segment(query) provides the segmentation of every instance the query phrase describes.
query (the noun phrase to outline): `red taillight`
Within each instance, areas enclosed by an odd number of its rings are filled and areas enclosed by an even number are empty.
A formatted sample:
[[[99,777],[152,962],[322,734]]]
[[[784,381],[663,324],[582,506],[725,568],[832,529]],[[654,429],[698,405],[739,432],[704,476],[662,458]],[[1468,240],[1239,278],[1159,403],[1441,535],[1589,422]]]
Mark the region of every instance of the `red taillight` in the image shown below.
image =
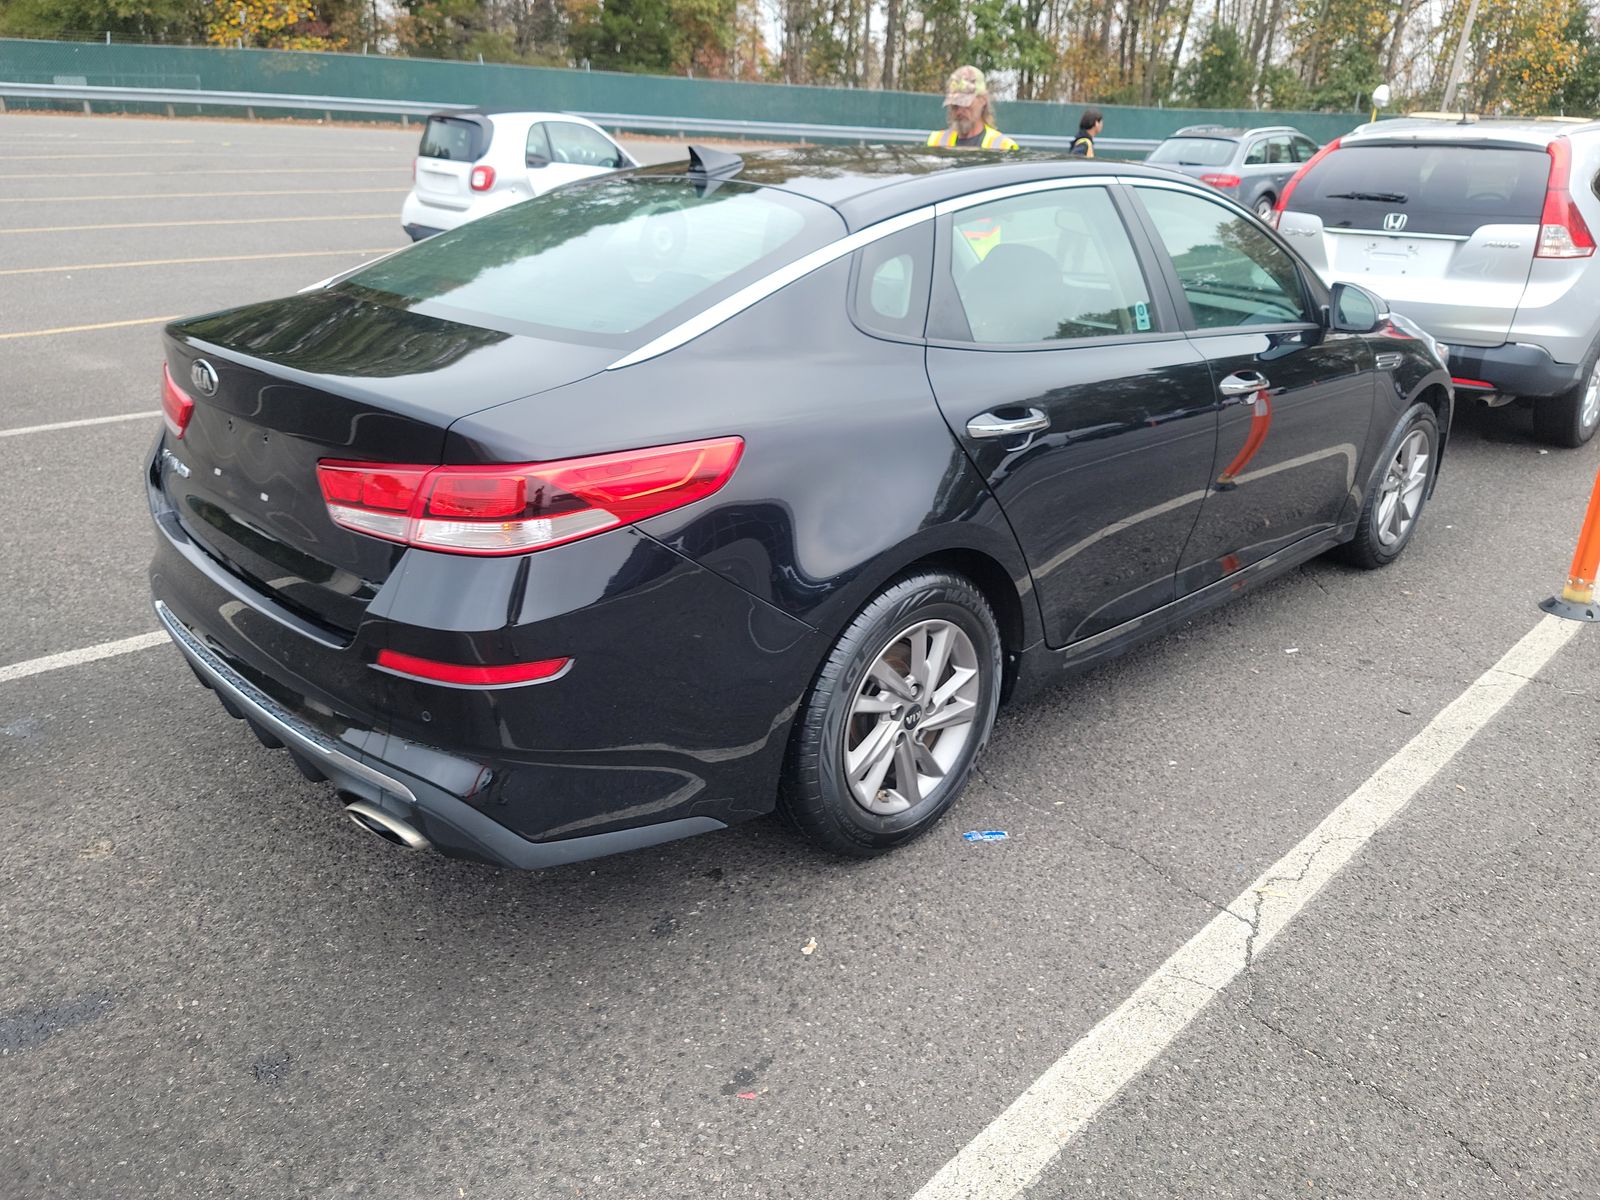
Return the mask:
[[[326,460],[318,464],[319,482],[332,520],[348,529],[417,547],[455,553],[505,555],[543,549],[655,516],[711,495],[725,485],[736,467],[744,446],[741,437],[727,438],[536,464],[432,467]]]
[[[1596,243],[1569,190],[1571,158],[1570,143],[1563,137],[1549,143],[1547,149],[1551,162],[1546,194],[1541,219],[1541,228],[1535,257],[1562,259],[1589,257],[1595,253]]]
[[[496,175],[492,166],[480,165],[473,168],[470,177],[470,186],[472,190],[480,192],[487,191],[493,187]]]
[[[1276,203],[1272,221],[1273,226],[1277,227],[1281,222],[1281,218],[1295,189],[1312,168],[1328,155],[1340,147],[1341,139],[1335,138],[1316,152],[1290,179]]]
[[[467,686],[490,687],[550,680],[564,672],[571,660],[567,657],[511,664],[479,665],[447,663],[384,649],[377,653],[376,665],[399,674],[434,682]]]
[[[1201,181],[1216,188],[1227,189],[1238,188],[1242,181],[1240,176],[1221,173],[1212,173],[1200,176]]]
[[[182,439],[187,426],[193,414],[194,401],[174,383],[169,369],[164,362],[163,369],[162,403],[164,422],[175,439]]]

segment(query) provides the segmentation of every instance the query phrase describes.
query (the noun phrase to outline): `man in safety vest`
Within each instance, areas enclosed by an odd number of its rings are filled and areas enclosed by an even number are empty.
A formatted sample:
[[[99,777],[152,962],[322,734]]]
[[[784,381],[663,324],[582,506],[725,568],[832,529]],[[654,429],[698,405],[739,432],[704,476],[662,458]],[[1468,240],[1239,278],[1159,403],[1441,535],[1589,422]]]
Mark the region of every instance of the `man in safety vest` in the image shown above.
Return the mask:
[[[1094,141],[1104,127],[1103,115],[1099,109],[1089,108],[1083,112],[1080,118],[1079,132],[1070,147],[1069,155],[1090,158],[1095,158]]]
[[[949,127],[931,133],[926,143],[927,147],[1013,151],[1019,149],[1018,144],[994,127],[993,108],[983,73],[972,65],[958,67],[947,80],[945,104]]]

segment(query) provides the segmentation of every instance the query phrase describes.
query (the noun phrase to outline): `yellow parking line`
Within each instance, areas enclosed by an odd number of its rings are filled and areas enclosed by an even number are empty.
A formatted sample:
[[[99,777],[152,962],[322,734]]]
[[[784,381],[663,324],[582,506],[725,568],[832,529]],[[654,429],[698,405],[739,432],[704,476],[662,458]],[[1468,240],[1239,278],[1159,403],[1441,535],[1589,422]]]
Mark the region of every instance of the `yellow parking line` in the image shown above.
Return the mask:
[[[207,257],[189,257],[152,260],[118,261],[77,265],[0,269],[0,276],[5,276],[41,273],[67,273],[79,271],[173,265],[285,259],[327,256],[380,254],[391,252],[395,246],[371,249],[348,249],[251,254]]]
[[[177,319],[177,315],[61,327],[47,329],[0,333],[0,340],[27,338],[53,335],[168,322]]]
[[[391,187],[372,187],[368,188],[347,188],[198,192],[167,192],[148,194],[104,194],[79,196],[25,197],[0,197],[0,203],[53,203],[83,201],[139,200],[143,199],[162,200],[177,198],[206,198],[358,194],[403,193],[410,189]]]
[[[353,173],[404,172],[405,165],[394,166],[354,167],[301,167],[222,169],[206,169],[201,174],[208,178],[219,175],[302,174],[309,173],[348,174]],[[33,174],[0,174],[0,183],[13,180],[50,180],[88,178],[170,177],[172,172],[165,170],[131,171]]]
[[[398,221],[398,214],[393,212],[371,214],[273,217],[118,223],[54,227],[31,227],[11,229],[0,228],[0,236],[11,234],[26,234],[171,227],[224,226],[269,223],[363,220],[377,220]]]

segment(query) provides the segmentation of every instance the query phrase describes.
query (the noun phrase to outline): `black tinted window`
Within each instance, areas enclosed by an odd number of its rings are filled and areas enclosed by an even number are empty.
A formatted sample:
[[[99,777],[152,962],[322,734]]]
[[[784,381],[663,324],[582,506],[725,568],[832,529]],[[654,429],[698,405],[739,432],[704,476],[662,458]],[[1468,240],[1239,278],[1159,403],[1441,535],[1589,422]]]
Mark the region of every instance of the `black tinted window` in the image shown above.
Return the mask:
[[[419,156],[456,161],[472,161],[479,157],[478,142],[481,136],[481,131],[476,124],[458,119],[431,117],[424,132],[418,152]]]
[[[1345,146],[1324,157],[1300,182],[1290,200],[1290,209],[1319,216],[1326,227],[1382,230],[1389,214],[1405,214],[1404,232],[1470,236],[1483,224],[1538,224],[1551,161],[1542,148],[1528,150],[1437,145]]]
[[[1146,161],[1159,164],[1206,166],[1222,166],[1231,162],[1237,148],[1237,142],[1227,139],[1196,137],[1174,137],[1160,144],[1148,157]]]

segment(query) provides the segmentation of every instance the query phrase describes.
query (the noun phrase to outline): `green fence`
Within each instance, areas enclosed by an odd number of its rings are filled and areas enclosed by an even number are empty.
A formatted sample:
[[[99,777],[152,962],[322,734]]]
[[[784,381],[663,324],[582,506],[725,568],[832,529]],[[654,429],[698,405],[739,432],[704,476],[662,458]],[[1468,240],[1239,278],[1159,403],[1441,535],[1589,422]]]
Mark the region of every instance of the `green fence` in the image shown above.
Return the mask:
[[[466,104],[490,107],[931,129],[944,121],[939,97],[930,94],[763,84],[345,54],[56,42],[0,39],[0,80],[24,83],[53,83],[329,95]],[[1365,118],[1358,114],[1166,109],[1104,106],[1107,138],[1160,139],[1183,125],[1206,123],[1234,125],[1292,124],[1320,143],[1347,132]],[[1019,101],[999,104],[1001,126],[1024,142],[1028,134],[1074,134],[1082,105]],[[138,109],[137,105],[102,105],[106,108]]]

